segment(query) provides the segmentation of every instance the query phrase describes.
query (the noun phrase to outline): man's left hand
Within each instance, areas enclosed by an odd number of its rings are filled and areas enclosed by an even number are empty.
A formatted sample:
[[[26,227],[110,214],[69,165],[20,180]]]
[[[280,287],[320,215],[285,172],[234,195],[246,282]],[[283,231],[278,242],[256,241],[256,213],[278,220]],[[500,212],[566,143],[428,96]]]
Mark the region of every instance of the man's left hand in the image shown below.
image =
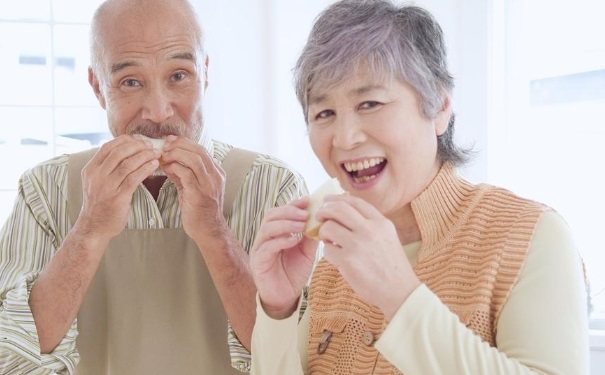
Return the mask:
[[[197,242],[196,238],[204,238],[213,237],[223,234],[227,226],[222,214],[225,183],[225,172],[214,160],[204,147],[185,138],[179,138],[175,136],[169,136],[166,140],[161,161],[161,165],[168,178],[174,182],[178,190],[182,222],[185,232]]]

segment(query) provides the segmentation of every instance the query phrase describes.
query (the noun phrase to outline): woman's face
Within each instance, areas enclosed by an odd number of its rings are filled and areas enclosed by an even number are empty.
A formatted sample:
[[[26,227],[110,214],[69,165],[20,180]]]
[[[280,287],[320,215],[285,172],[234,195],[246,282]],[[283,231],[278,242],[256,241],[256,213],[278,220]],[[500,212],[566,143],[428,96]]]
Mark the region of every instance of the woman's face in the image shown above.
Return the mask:
[[[445,132],[451,114],[449,97],[444,96],[444,106],[434,119],[428,119],[423,116],[419,99],[414,89],[406,83],[396,80],[377,80],[362,70],[345,78],[340,84],[310,92],[308,110],[310,143],[314,152],[329,175],[337,178],[345,190],[371,203],[386,216],[394,216],[422,192],[435,176],[440,166],[437,154],[437,136]]]

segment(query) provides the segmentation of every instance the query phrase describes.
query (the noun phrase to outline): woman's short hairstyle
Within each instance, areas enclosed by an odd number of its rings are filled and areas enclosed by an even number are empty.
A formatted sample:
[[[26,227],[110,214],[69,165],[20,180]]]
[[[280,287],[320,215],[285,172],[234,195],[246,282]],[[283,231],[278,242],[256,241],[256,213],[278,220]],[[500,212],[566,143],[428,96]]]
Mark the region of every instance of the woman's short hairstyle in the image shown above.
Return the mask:
[[[341,83],[347,76],[361,67],[367,70],[378,79],[395,78],[411,85],[419,97],[423,114],[430,119],[435,118],[443,104],[444,91],[451,96],[454,85],[453,77],[448,70],[446,49],[441,28],[433,16],[426,10],[416,6],[396,6],[388,0],[341,0],[326,8],[317,18],[301,55],[294,69],[295,84],[297,97],[302,106],[305,118],[308,123],[308,99],[311,91],[325,88]],[[454,124],[455,118],[452,114],[447,131],[438,138],[438,155],[441,161],[461,165],[467,161],[470,151],[457,147],[453,141]]]

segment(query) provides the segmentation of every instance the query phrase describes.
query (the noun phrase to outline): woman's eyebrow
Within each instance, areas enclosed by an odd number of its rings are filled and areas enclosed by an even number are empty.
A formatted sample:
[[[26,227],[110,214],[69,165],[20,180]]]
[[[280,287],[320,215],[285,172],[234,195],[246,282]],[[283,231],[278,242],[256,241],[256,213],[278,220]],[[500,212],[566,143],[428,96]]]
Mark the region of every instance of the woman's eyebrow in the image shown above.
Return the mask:
[[[369,92],[377,90],[380,91],[387,91],[387,87],[381,84],[369,84],[350,90],[347,96],[352,97],[357,97]],[[328,94],[320,94],[318,95],[309,95],[308,106],[316,105],[320,104],[328,99]]]

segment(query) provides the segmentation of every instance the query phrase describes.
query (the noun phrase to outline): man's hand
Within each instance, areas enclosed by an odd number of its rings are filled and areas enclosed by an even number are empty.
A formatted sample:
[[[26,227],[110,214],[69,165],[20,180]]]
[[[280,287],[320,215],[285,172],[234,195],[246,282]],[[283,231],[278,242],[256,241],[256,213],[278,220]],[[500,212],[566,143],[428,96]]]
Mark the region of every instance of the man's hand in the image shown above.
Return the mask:
[[[300,235],[303,230],[309,214],[305,209],[308,204],[308,197],[294,201],[289,205],[268,210],[263,219],[260,229],[250,253],[250,263],[253,276],[264,310],[271,317],[275,319],[284,318],[292,314],[297,306],[297,302],[310,275],[314,264],[317,242]]]
[[[94,275],[110,240],[124,230],[131,205],[132,195],[139,184],[156,170],[160,153],[154,151],[151,143],[129,135],[123,135],[102,146],[82,171],[83,205],[78,219],[55,254],[39,276],[32,288],[29,301],[39,338],[41,353],[51,353],[68,331],[75,318]]]
[[[203,239],[213,238],[224,235],[228,228],[222,212],[223,202],[223,196],[225,188],[225,173],[221,167],[215,163],[204,147],[187,139],[174,136],[167,136],[162,157],[162,167],[168,178],[173,181],[178,191],[183,226],[186,233],[197,242],[203,242]]]
[[[120,233],[125,228],[131,204],[132,195],[139,184],[148,177],[158,168],[160,152],[153,149],[152,144],[136,136],[122,135],[103,145],[82,171],[83,204],[76,228],[92,238],[96,238],[107,242]]]

